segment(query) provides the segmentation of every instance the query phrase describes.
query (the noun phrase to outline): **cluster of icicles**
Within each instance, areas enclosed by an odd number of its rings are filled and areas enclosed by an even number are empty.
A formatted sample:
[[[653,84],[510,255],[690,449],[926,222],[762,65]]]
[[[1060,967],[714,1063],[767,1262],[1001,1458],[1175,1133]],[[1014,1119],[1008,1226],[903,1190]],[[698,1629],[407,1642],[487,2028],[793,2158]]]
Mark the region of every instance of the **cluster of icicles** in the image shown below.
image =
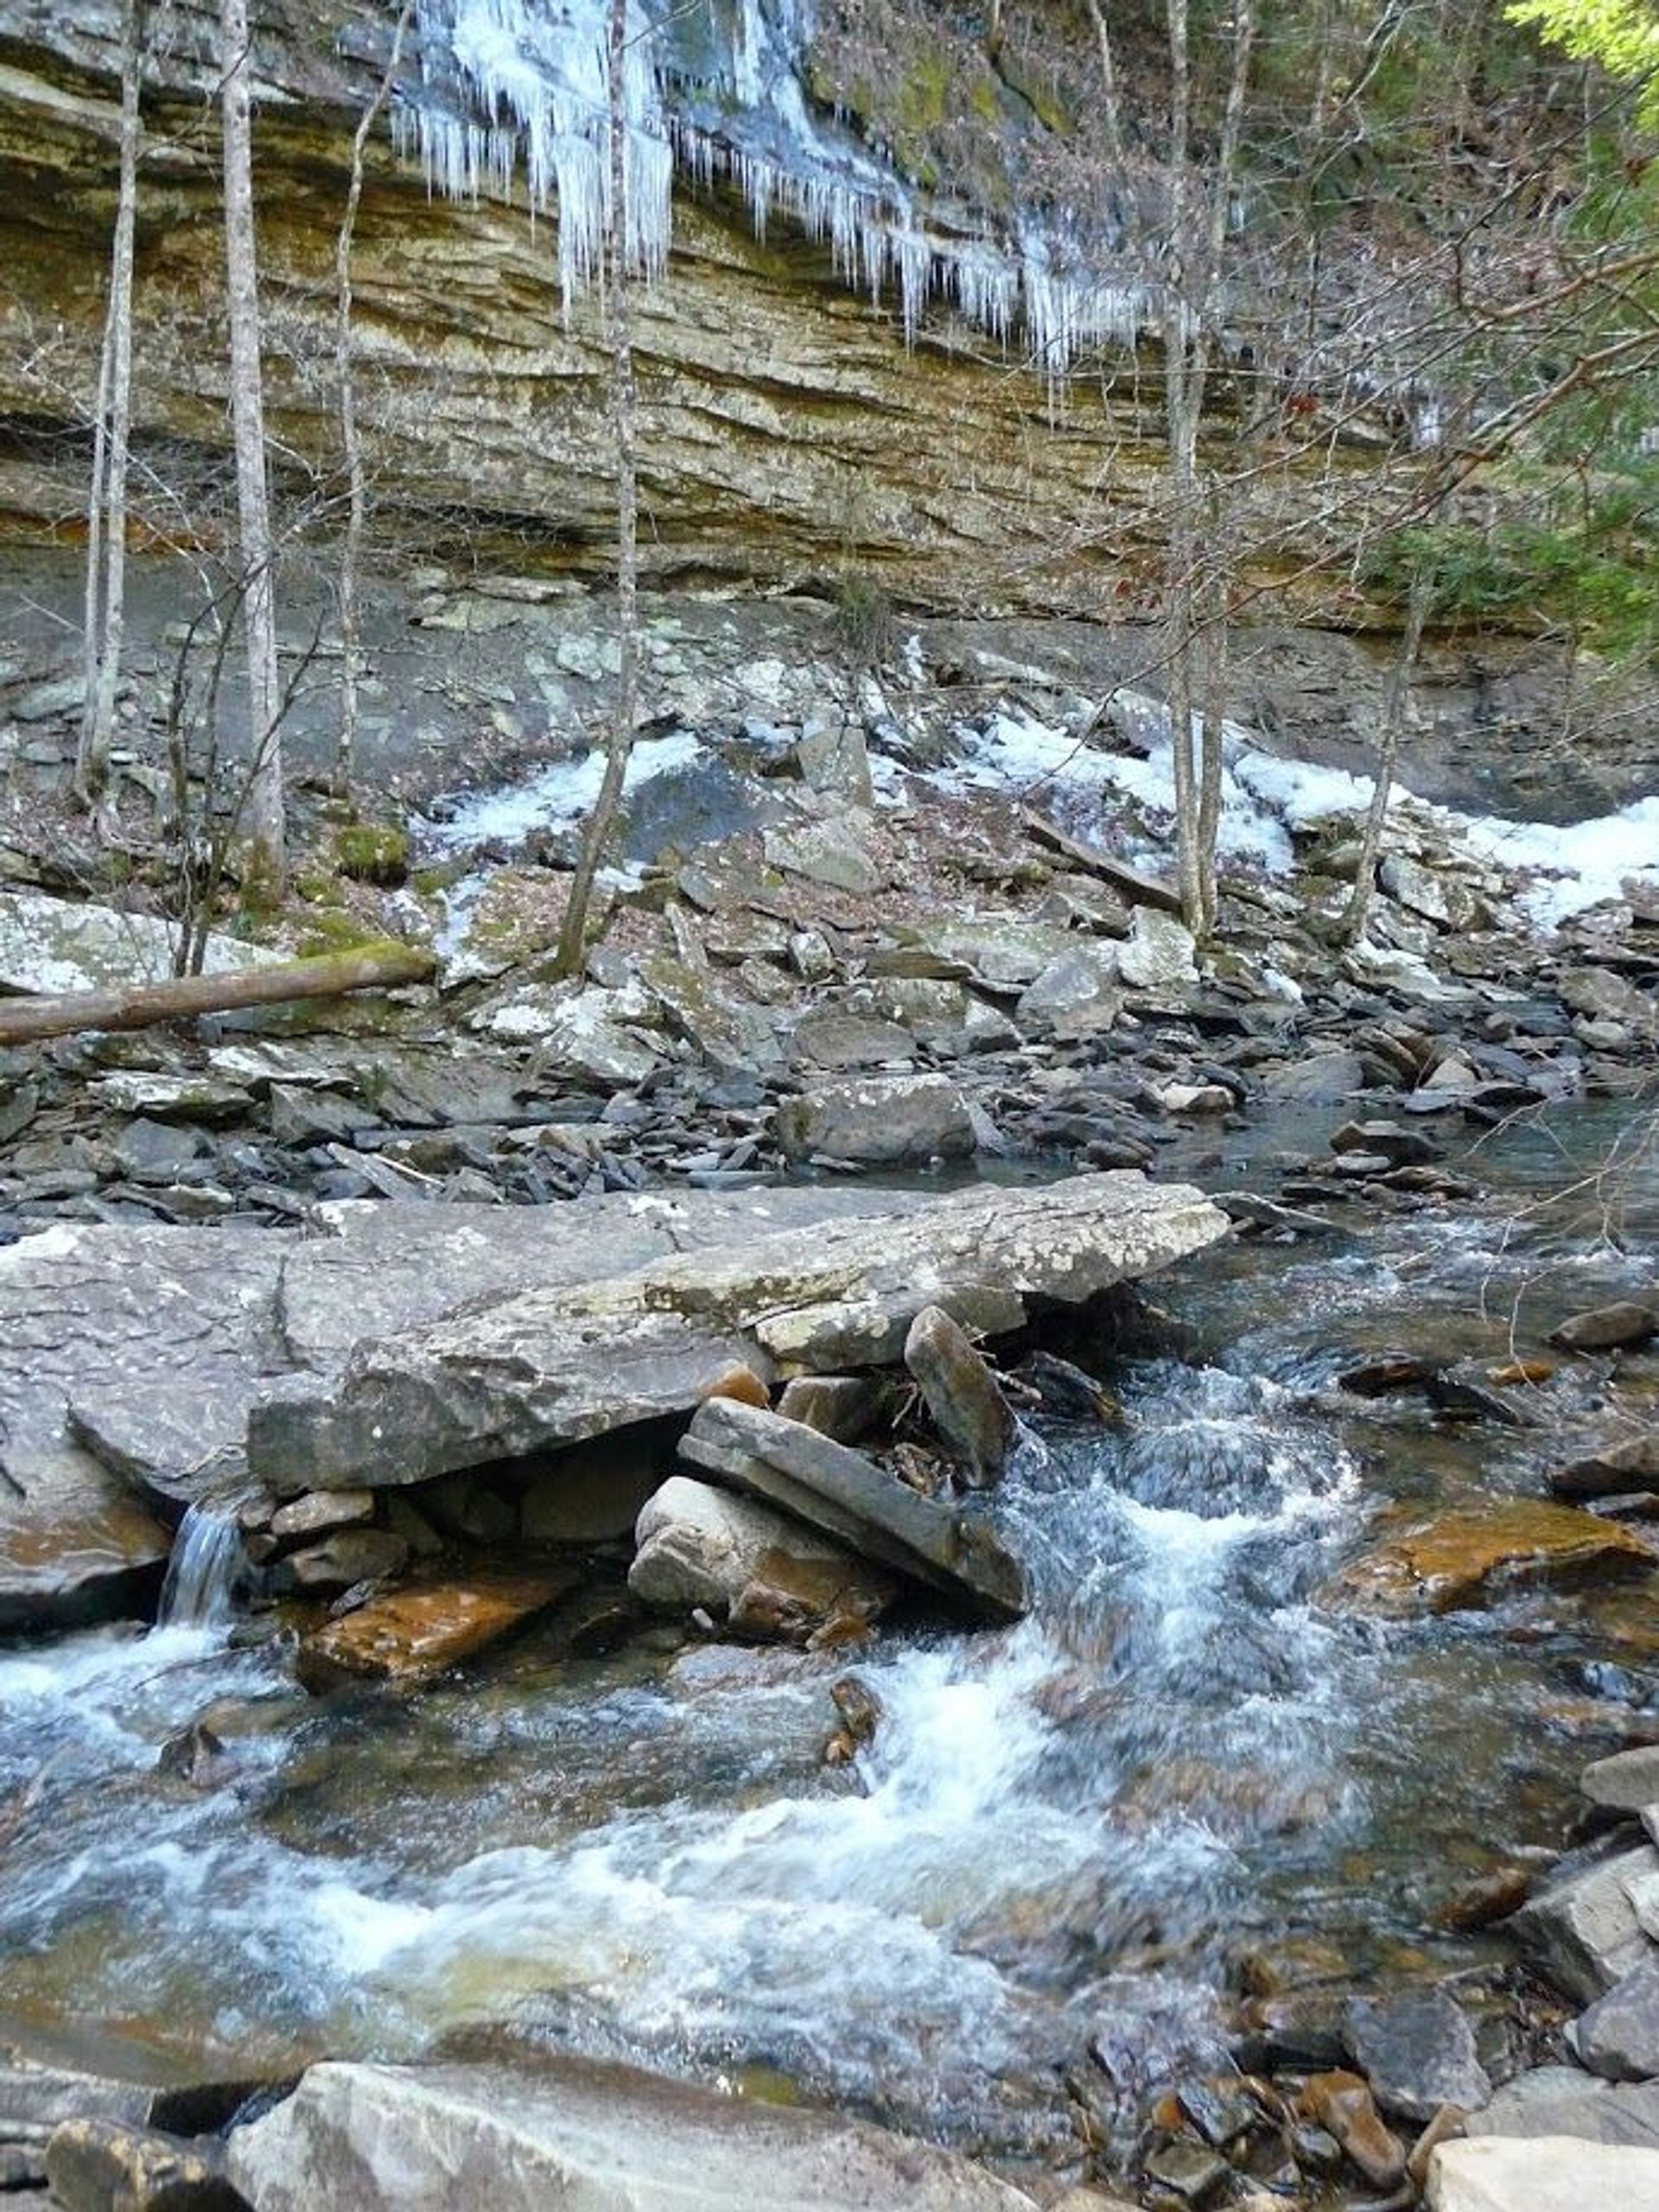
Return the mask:
[[[829,241],[839,274],[877,299],[893,286],[909,342],[931,298],[946,299],[967,321],[1005,344],[1018,328],[1035,366],[1061,378],[1083,347],[1131,344],[1154,310],[1154,296],[1143,285],[1101,280],[1067,266],[1061,245],[1035,225],[1004,249],[984,236],[948,239],[924,227],[913,196],[846,132],[812,116],[795,67],[807,48],[811,0],[733,0],[730,37],[711,38],[701,77],[666,59],[658,0],[632,0],[623,103],[627,120],[627,250],[631,266],[652,278],[667,264],[676,167],[702,185],[728,175],[744,195],[758,234],[775,211],[796,220],[811,238]],[[420,162],[431,188],[452,197],[508,196],[521,176],[532,209],[557,211],[561,283],[565,302],[600,270],[608,225],[609,0],[416,0],[418,86],[406,82],[392,122],[400,150]]]

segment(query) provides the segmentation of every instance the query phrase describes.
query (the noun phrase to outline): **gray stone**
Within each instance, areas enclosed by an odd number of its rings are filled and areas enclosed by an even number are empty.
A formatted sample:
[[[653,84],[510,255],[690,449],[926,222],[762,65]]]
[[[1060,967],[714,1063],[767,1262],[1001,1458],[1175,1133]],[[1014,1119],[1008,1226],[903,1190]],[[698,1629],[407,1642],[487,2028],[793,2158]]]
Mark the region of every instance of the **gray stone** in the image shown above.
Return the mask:
[[[1649,1431],[1635,1436],[1623,1437],[1551,1472],[1548,1479],[1552,1491],[1560,1496],[1577,1498],[1648,1491],[1659,1486],[1659,1431]]]
[[[1562,2137],[1535,2137],[1519,2142],[1497,2135],[1444,2143],[1432,2152],[1425,2200],[1430,2212],[1588,2212],[1588,2207],[1621,2208],[1621,2212],[1646,2212],[1659,2206],[1659,2151],[1608,2145]]]
[[[169,1552],[171,1539],[122,1477],[131,1474],[172,1497],[195,1495],[205,1476],[239,1473],[246,1406],[270,1368],[266,1338],[283,1245],[258,1231],[230,1230],[206,1237],[181,1229],[56,1225],[0,1251],[0,1632],[50,1622],[65,1624],[142,1607]],[[105,1453],[100,1416],[107,1417],[113,1441]],[[85,1394],[71,1425],[66,1406]]]
[[[1659,2082],[1618,2086],[1573,2067],[1556,2065],[1537,2068],[1514,2077],[1495,2094],[1486,2107],[1466,2117],[1465,2130],[1471,2135],[1497,2134],[1514,2137],[1565,2136],[1659,2150]]]
[[[796,829],[768,830],[764,836],[765,858],[769,865],[836,890],[864,896],[880,888],[883,877],[868,851],[848,822],[839,818],[805,823]]]
[[[1383,893],[1414,913],[1442,927],[1467,928],[1474,918],[1478,902],[1465,886],[1401,853],[1386,855],[1377,868],[1377,882]]]
[[[758,1621],[775,1622],[801,1632],[836,1618],[874,1618],[892,1599],[893,1580],[842,1545],[766,1504],[734,1496],[685,1476],[673,1476],[653,1494],[639,1513],[636,1531],[638,1551],[628,1573],[629,1587],[638,1599],[655,1610],[683,1617],[699,1606],[753,1633]]]
[[[990,990],[1008,993],[1024,991],[1053,963],[1077,949],[1078,940],[1068,931],[1052,925],[1024,921],[1012,915],[979,918],[948,918],[905,930],[906,944],[885,963],[874,959],[868,964],[871,974],[880,974],[884,963],[889,975],[911,980],[971,980]],[[931,965],[893,966],[891,961],[908,955]]]
[[[1362,943],[1350,949],[1342,963],[1349,978],[1364,988],[1387,990],[1407,1001],[1424,1004],[1460,1005],[1469,1002],[1472,995],[1463,987],[1447,983],[1416,953]]]
[[[816,714],[809,716],[795,750],[804,780],[811,790],[840,795],[859,808],[869,809],[873,803],[873,790],[867,743],[862,726],[845,715]]]
[[[1659,2075],[1659,1961],[1649,1955],[1582,2014],[1574,2025],[1573,2039],[1581,2061],[1595,2074],[1614,2081],[1643,2081]]]
[[[979,1614],[1004,1618],[1020,1616],[1028,1602],[1023,1571],[982,1518],[919,1495],[868,1458],[796,1422],[734,1401],[715,1398],[701,1407],[680,1446],[682,1458],[907,1574],[951,1595]]]
[[[1567,1861],[1547,1887],[1535,1893],[1506,1923],[1539,1971],[1566,1993],[1587,2005],[1604,1996],[1648,1955],[1648,1942],[1632,1900],[1632,1888],[1659,1876],[1659,1850],[1647,1844]]]
[[[483,2066],[402,2067],[325,2063],[310,2068],[292,2099],[230,2138],[230,2176],[257,2212],[836,2212],[903,2204],[906,2212],[1031,2212],[1029,2198],[954,2155],[832,2115],[723,2096],[700,2088],[575,2058],[557,2058],[528,2075]]]
[[[918,1041],[898,1025],[873,1017],[832,1010],[816,1011],[796,1025],[792,1036],[793,1057],[826,1069],[839,1070],[878,1065],[884,1062],[914,1059]]]
[[[1659,1332],[1659,1307],[1626,1300],[1572,1316],[1551,1332],[1549,1342],[1562,1348],[1577,1351],[1600,1351],[1643,1344]]]
[[[120,1071],[99,1078],[88,1088],[101,1104],[117,1113],[147,1116],[160,1121],[173,1120],[212,1125],[232,1122],[247,1116],[252,1102],[245,1088],[213,1077],[168,1071]]]
[[[1359,1054],[1346,1051],[1320,1051],[1302,1060],[1268,1071],[1262,1078],[1262,1088],[1268,1096],[1282,1100],[1321,1104],[1343,1103],[1366,1089],[1370,1077]]]
[[[959,1325],[938,1306],[929,1306],[918,1314],[908,1331],[904,1351],[905,1363],[918,1385],[934,1421],[953,1455],[964,1465],[974,1484],[982,1487],[996,1484],[1005,1470],[1018,1434],[1014,1416],[988,1366]]]
[[[800,1160],[820,1154],[866,1166],[925,1165],[933,1160],[971,1158],[975,1140],[966,1103],[957,1088],[943,1075],[927,1075],[842,1081],[817,1085],[810,1094],[787,1101],[779,1109],[774,1127],[779,1141],[789,1158]]]
[[[1580,1775],[1580,1788],[1593,1803],[1623,1811],[1639,1812],[1649,1806],[1659,1805],[1659,1745],[1642,1745],[1589,1763]]]
[[[610,1089],[629,1088],[643,1081],[661,1062],[661,1052],[647,1039],[618,1019],[617,994],[590,988],[554,1001],[531,1027],[518,1027],[502,1033],[533,1036],[542,1043],[547,1065]]]
[[[1357,1999],[1350,2005],[1346,2018],[1347,2042],[1380,2105],[1389,2112],[1425,2122],[1444,2104],[1475,2110],[1489,2101],[1492,2085],[1478,2059],[1472,2028],[1458,2005],[1444,1991],[1435,1990],[1381,2001]]]
[[[823,1373],[896,1361],[917,1312],[937,1302],[965,1325],[999,1334],[1022,1325],[1030,1297],[1074,1302],[1159,1268],[1228,1233],[1226,1216],[1189,1185],[1155,1186],[1135,1171],[1120,1171],[1019,1190],[978,1186],[940,1197],[882,1193],[868,1217],[828,1216],[810,1229],[776,1229],[791,1193],[772,1191],[753,1202],[773,1231],[721,1250],[696,1249],[592,1283],[552,1276],[547,1284],[357,1348],[338,1381],[257,1402],[249,1412],[248,1459],[255,1476],[283,1492],[326,1484],[405,1484],[458,1467],[538,1450],[663,1413],[689,1410],[731,1367],[747,1363],[766,1380],[774,1362]],[[576,1243],[576,1225],[561,1207],[554,1233],[566,1245]],[[632,1201],[649,1219],[651,1201]]]
[[[1130,938],[1116,950],[1117,968],[1123,984],[1132,988],[1158,994],[1184,991],[1197,982],[1196,944],[1192,932],[1176,918],[1147,906],[1134,909]]]
[[[1562,1002],[1576,1014],[1613,1021],[1649,1036],[1659,1021],[1659,1002],[1622,976],[1608,969],[1587,968],[1569,972],[1562,976],[1558,986]]]
[[[149,915],[124,913],[101,905],[66,900],[40,892],[0,892],[0,991],[54,995],[111,989],[168,980],[174,973],[176,927]],[[284,957],[210,931],[207,940],[202,972],[214,976],[273,964]]]
[[[313,1535],[329,1529],[355,1526],[372,1521],[376,1508],[376,1493],[365,1488],[349,1491],[315,1491],[275,1510],[269,1523],[270,1534],[282,1541]]]
[[[639,980],[664,1009],[672,1027],[684,1035],[710,1065],[722,1072],[745,1075],[780,1064],[785,1049],[772,1020],[762,1009],[721,988],[706,973],[666,954],[653,954],[639,963]]]
[[[1033,1036],[1052,1036],[1065,1041],[1109,1031],[1122,1010],[1116,948],[1080,943],[1050,963],[1023,992],[1015,1008],[1014,1019],[1022,1031]]]
[[[410,1548],[404,1537],[384,1529],[346,1529],[285,1557],[278,1571],[283,1586],[311,1592],[338,1591],[398,1573],[409,1563]]]

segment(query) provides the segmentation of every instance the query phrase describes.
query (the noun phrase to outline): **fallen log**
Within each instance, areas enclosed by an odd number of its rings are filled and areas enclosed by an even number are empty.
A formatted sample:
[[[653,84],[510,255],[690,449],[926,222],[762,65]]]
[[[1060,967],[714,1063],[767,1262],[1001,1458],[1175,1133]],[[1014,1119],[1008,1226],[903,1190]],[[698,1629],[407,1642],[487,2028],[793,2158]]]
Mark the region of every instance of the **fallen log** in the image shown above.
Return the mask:
[[[1071,837],[1036,810],[1026,810],[1022,817],[1027,833],[1036,842],[1069,861],[1075,868],[1097,876],[1130,906],[1147,906],[1179,918],[1183,910],[1178,889],[1147,874],[1099,848]]]
[[[432,981],[437,963],[429,951],[390,938],[366,944],[352,950],[238,972],[183,977],[157,983],[56,996],[0,997],[0,1047],[93,1030],[125,1031],[200,1014]]]

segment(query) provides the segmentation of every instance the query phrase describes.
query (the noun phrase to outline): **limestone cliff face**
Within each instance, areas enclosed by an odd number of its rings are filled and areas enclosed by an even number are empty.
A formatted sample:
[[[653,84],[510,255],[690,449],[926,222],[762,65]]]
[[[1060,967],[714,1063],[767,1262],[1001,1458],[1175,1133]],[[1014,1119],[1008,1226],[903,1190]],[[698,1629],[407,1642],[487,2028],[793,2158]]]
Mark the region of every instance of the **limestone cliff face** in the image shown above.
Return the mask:
[[[922,610],[1139,615],[1154,605],[1161,383],[1156,353],[1072,382],[1060,410],[1020,356],[939,312],[907,346],[896,313],[837,281],[828,253],[780,221],[760,243],[734,193],[678,194],[671,265],[639,301],[644,560],[652,582],[876,590]],[[563,325],[551,225],[517,206],[439,199],[380,134],[373,145],[354,258],[360,407],[371,438],[381,538],[588,578],[606,574],[612,524],[604,359],[595,297],[577,296]],[[77,527],[113,205],[116,120],[111,6],[80,6],[66,29],[39,0],[0,0],[0,512],[10,528],[61,534]],[[346,194],[351,132],[377,79],[347,10],[290,6],[262,45],[255,157],[270,345],[268,414],[285,487],[297,498],[326,491],[336,461],[331,360],[334,241]],[[228,445],[210,28],[206,10],[180,3],[160,90],[149,108],[136,292],[138,434],[162,480],[212,480]],[[1302,577],[1276,605],[1294,618],[1352,621],[1365,613],[1333,583]],[[1363,484],[1367,454],[1339,448],[1338,474]],[[176,528],[159,493],[141,502],[155,530]],[[1329,477],[1331,451],[1307,464]]]

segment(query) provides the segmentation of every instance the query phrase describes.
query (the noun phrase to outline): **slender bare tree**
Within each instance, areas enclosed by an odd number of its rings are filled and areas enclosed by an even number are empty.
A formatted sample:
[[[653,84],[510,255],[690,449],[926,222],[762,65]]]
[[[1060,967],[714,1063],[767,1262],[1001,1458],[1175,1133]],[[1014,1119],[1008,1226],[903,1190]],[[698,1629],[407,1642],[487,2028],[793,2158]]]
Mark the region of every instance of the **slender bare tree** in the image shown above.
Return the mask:
[[[249,679],[251,777],[245,817],[249,886],[257,899],[280,897],[285,877],[285,820],[280,720],[282,705],[276,632],[274,553],[266,466],[260,322],[251,168],[251,57],[247,0],[220,0],[219,23],[226,284],[230,348],[230,392],[238,493],[239,552]]]
[[[615,704],[601,788],[584,829],[557,950],[557,966],[566,975],[577,973],[584,957],[589,905],[600,861],[621,798],[638,717],[639,688],[637,396],[632,335],[627,125],[626,74],[628,49],[628,0],[611,0],[608,29],[608,147],[609,194],[606,308],[611,365],[611,400],[618,519],[617,622],[620,661]]]
[[[1233,199],[1255,22],[1255,0],[1237,0],[1233,11],[1228,92],[1216,156],[1200,174],[1192,146],[1192,75],[1188,0],[1166,0],[1171,98],[1168,158],[1172,199],[1164,300],[1165,372],[1169,506],[1166,615],[1169,705],[1176,810],[1179,880],[1184,918],[1200,939],[1213,928],[1216,909],[1216,837],[1218,821],[1223,705],[1217,625],[1224,618],[1205,583],[1198,445],[1212,347],[1212,317]],[[1199,684],[1205,692],[1202,717],[1198,715]]]
[[[342,454],[347,479],[347,512],[337,586],[342,658],[340,726],[334,781],[337,795],[348,792],[354,772],[359,712],[359,581],[367,514],[367,483],[358,419],[353,354],[353,252],[356,223],[362,195],[367,143],[390,96],[413,10],[413,0],[404,0],[386,64],[373,99],[360,117],[353,137],[347,199],[336,245],[335,365]]]
[[[73,781],[75,795],[84,805],[95,805],[105,792],[124,633],[124,588],[133,352],[132,302],[138,167],[142,137],[141,108],[147,10],[144,0],[124,0],[121,21],[121,104],[118,192],[93,435],[93,461],[88,505],[83,649],[84,696]]]

